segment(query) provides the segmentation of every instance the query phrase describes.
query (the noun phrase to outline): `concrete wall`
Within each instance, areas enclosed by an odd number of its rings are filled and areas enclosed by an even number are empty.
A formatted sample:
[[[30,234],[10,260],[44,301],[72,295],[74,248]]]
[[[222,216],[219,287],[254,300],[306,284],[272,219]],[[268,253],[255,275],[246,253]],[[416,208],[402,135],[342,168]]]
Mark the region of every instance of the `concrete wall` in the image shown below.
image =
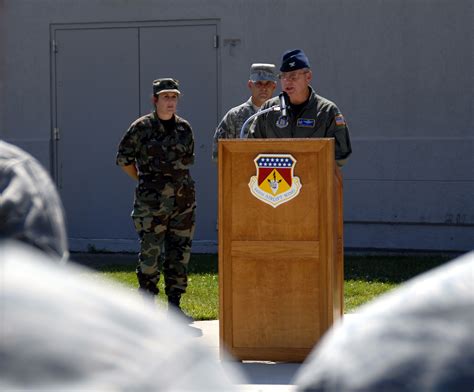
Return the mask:
[[[30,151],[53,170],[51,143],[53,102],[51,67],[51,26],[55,24],[95,24],[213,19],[219,22],[219,115],[247,98],[246,80],[250,63],[261,61],[279,63],[283,50],[299,47],[304,49],[311,60],[315,79],[313,85],[320,94],[336,102],[346,117],[351,131],[354,154],[344,169],[345,201],[345,246],[352,248],[412,249],[427,250],[467,250],[473,248],[474,228],[474,163],[473,80],[472,75],[473,63],[472,0],[367,0],[362,2],[349,0],[236,0],[232,1],[206,0],[95,0],[4,0],[0,5],[0,28],[7,34],[0,34],[0,55],[4,62],[0,71],[0,137],[13,142]],[[217,233],[197,233],[197,249],[201,240],[214,245]],[[178,61],[188,61],[191,73],[193,61],[184,54]],[[91,244],[100,244],[100,238],[89,238]],[[213,217],[216,211],[199,211]],[[210,143],[214,129],[208,129],[208,134]],[[111,217],[100,224],[110,224]]]

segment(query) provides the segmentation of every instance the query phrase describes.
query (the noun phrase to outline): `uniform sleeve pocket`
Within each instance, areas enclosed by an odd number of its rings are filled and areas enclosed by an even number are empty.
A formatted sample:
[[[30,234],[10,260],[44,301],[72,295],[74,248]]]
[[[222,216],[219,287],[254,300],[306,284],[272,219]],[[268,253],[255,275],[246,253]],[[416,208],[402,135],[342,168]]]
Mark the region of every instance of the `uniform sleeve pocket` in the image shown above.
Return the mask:
[[[344,128],[342,129],[336,130],[334,134],[335,140],[335,158],[338,159],[343,159],[347,157],[351,152],[351,149],[348,140],[348,135],[347,130],[348,129]]]

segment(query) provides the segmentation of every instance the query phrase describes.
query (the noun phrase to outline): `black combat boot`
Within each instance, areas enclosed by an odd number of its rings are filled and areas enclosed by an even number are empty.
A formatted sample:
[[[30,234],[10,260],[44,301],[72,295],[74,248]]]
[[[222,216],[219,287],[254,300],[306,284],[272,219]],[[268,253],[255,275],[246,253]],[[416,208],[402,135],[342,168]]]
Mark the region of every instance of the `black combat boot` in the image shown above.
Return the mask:
[[[168,296],[168,307],[169,311],[173,311],[174,313],[179,315],[182,319],[184,319],[186,323],[190,324],[194,321],[192,317],[186,315],[180,307],[180,295],[172,295]]]
[[[139,291],[142,295],[147,296],[151,296],[151,298],[159,294],[159,290],[155,282],[152,281],[149,276],[143,274],[139,268],[136,269],[136,274],[138,279],[139,285]]]

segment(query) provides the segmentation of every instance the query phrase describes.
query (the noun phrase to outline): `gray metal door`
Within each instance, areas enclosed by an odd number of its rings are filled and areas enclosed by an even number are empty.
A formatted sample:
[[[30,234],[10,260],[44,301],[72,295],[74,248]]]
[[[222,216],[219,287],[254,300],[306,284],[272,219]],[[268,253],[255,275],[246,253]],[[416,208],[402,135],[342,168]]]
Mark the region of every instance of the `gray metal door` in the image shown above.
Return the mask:
[[[56,28],[53,33],[56,49],[53,66],[54,127],[58,129],[59,140],[55,141],[56,177],[66,212],[68,231],[72,250],[85,249],[88,245],[111,250],[128,249],[136,245],[136,234],[129,216],[132,207],[134,182],[115,166],[115,156],[118,142],[132,121],[151,110],[151,81],[158,77],[171,76],[180,80],[183,92],[178,112],[190,122],[194,129],[196,141],[196,167],[192,172],[197,184],[198,212],[196,240],[216,240],[216,169],[210,160],[212,135],[217,119],[217,53],[213,43],[216,25],[148,26],[130,25],[117,27],[79,28]]]
[[[212,137],[217,121],[217,51],[214,47],[214,38],[216,34],[216,25],[201,25],[199,26],[175,26],[140,28],[140,35],[141,112],[146,113],[150,111],[151,84],[152,80],[161,77],[173,77],[179,80],[182,94],[178,107],[178,113],[191,123],[194,132],[196,161],[191,174],[196,182],[197,200],[197,219],[195,239],[195,245],[211,240],[215,241],[217,236],[216,227],[217,201],[217,167],[211,160]]]
[[[59,139],[57,147],[57,181],[66,212],[68,234],[72,241],[71,246],[75,248],[75,241],[83,240],[93,245],[91,239],[130,238],[134,235],[133,228],[127,213],[131,209],[132,187],[127,185],[120,170],[115,167],[115,157],[117,145],[126,127],[139,113],[138,30],[123,28],[110,29],[76,29],[56,30],[55,37],[57,52],[55,56],[56,86],[56,126],[59,131]]]

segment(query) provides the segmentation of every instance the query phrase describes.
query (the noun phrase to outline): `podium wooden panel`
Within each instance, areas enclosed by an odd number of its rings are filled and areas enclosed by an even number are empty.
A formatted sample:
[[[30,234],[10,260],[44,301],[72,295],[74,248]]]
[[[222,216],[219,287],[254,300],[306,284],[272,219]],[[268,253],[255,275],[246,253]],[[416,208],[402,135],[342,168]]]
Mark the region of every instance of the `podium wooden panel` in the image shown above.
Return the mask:
[[[221,345],[236,358],[242,360],[303,361],[320,338],[343,312],[343,258],[342,177],[334,162],[334,139],[247,139],[219,140],[219,289],[220,337]],[[299,195],[289,201],[274,208],[255,197],[249,190],[250,177],[257,175],[254,159],[260,154],[291,154],[297,161],[294,168],[294,176],[299,177],[302,185]]]

